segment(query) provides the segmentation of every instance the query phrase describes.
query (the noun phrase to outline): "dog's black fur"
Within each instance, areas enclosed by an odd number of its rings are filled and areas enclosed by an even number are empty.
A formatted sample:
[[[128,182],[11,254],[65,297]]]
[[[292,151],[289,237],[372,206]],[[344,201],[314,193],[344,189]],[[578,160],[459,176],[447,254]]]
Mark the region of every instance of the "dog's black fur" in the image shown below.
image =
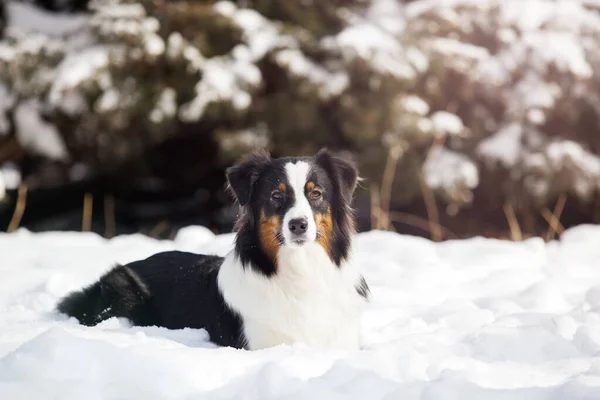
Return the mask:
[[[72,293],[63,299],[58,306],[58,311],[78,319],[83,325],[92,326],[112,317],[124,317],[136,326],[161,326],[169,329],[202,328],[206,329],[212,341],[222,346],[243,347],[240,316],[225,304],[217,286],[216,276],[224,258],[176,251],[158,253],[150,257],[124,265],[117,266],[105,274],[96,282],[81,291]]]

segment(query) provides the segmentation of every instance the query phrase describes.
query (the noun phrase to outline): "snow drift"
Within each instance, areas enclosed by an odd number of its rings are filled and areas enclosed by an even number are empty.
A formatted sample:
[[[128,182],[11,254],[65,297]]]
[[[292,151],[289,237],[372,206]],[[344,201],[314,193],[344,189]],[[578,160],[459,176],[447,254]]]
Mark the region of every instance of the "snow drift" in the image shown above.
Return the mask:
[[[157,241],[140,235],[120,236],[108,241],[94,234],[72,233],[33,234],[25,230],[0,236],[0,398],[5,399],[225,399],[424,399],[600,399],[600,227],[583,226],[566,231],[559,240],[546,244],[539,238],[517,243],[478,238],[434,244],[428,240],[379,231],[358,234],[356,244],[357,259],[372,288],[373,300],[363,320],[365,349],[356,352],[318,351],[299,344],[255,352],[214,347],[203,330],[173,330],[133,327],[115,318],[90,329],[53,312],[57,300],[68,292],[93,281],[116,262],[126,262],[169,249],[225,254],[231,248],[233,235],[214,235],[204,228],[192,227],[182,230],[174,241]]]

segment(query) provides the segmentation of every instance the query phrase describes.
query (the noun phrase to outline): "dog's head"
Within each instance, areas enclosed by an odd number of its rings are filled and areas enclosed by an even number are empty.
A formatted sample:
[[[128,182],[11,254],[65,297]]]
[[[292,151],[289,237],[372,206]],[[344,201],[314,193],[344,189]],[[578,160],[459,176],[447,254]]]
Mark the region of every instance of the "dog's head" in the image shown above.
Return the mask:
[[[334,263],[339,266],[349,253],[351,237],[354,229],[350,205],[358,178],[358,172],[353,163],[324,149],[314,157],[271,159],[267,152],[255,152],[227,170],[227,178],[229,187],[242,208],[242,213],[237,225],[236,251],[245,265],[250,264],[268,275],[277,272],[277,256],[281,246],[302,246],[313,241],[320,244]]]

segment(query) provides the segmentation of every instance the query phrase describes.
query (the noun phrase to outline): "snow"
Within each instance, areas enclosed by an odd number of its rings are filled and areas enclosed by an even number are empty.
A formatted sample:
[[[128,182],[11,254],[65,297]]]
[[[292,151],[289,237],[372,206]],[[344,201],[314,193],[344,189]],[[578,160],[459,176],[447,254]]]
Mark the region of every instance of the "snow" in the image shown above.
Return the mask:
[[[486,60],[490,55],[488,50],[484,47],[474,45],[447,38],[438,38],[432,41],[432,46],[433,50],[447,57],[456,57],[456,56],[478,61]]]
[[[234,152],[236,148],[251,149],[263,149],[268,147],[269,143],[266,126],[260,125],[250,129],[239,130],[224,132],[219,134],[219,144],[221,149],[225,152]]]
[[[233,3],[229,1],[219,1],[214,4],[213,8],[216,13],[229,18],[243,31],[243,40],[248,46],[253,61],[259,60],[273,48],[279,45],[285,45],[292,46],[296,45],[295,40],[290,36],[281,34],[278,26],[264,17],[255,10],[243,8],[239,8]]]
[[[44,34],[36,33],[30,33],[17,36],[20,39],[15,47],[11,47],[5,44],[0,45],[0,59],[7,61],[13,61],[18,56],[36,55],[43,51],[48,52],[49,55],[62,53],[62,42],[58,40],[53,40]]]
[[[347,74],[343,72],[332,73],[307,58],[300,50],[294,49],[285,49],[277,52],[274,58],[276,63],[288,71],[294,76],[308,80],[313,86],[318,88],[319,96],[326,100],[339,95],[349,86],[349,79]]]
[[[140,41],[146,54],[153,58],[160,56],[166,51],[166,45],[164,41],[157,33],[160,27],[159,21],[154,17],[146,15],[146,10],[143,5],[135,3],[131,4],[108,4],[98,3],[96,5],[97,11],[90,20],[90,27],[94,28],[100,35],[113,40],[117,38],[127,42],[133,40]]]
[[[155,107],[150,113],[150,118],[153,122],[158,123],[162,122],[166,118],[172,118],[176,115],[177,109],[176,97],[177,95],[176,91],[170,87],[165,87],[158,98],[157,103]]]
[[[444,111],[437,111],[431,116],[431,120],[433,125],[433,129],[442,136],[445,135],[459,135],[465,132],[465,128],[461,119],[457,115]]]
[[[7,10],[9,17],[8,21],[11,28],[16,28],[22,31],[34,31],[51,35],[63,35],[71,33],[84,27],[88,20],[87,14],[83,13],[73,14],[50,12],[46,11],[39,7],[24,2],[8,1]]]
[[[429,67],[429,60],[427,56],[423,52],[418,49],[414,47],[410,47],[406,49],[406,56],[408,60],[415,69],[420,73],[426,72]]]
[[[549,161],[560,169],[559,164],[567,162],[576,163],[581,169],[583,171],[590,175],[600,175],[600,159],[587,151],[578,143],[566,140],[564,141],[553,142],[548,146],[547,153],[549,157]]]
[[[249,108],[253,99],[248,91],[257,88],[262,82],[262,76],[258,67],[238,55],[242,52],[238,51],[231,56],[214,57],[206,61],[202,68],[203,74],[202,79],[195,85],[196,97],[181,107],[179,111],[179,117],[185,121],[195,121],[201,118],[208,105],[215,102],[230,102],[235,109],[243,111]]]
[[[594,74],[594,68],[591,62],[596,48],[595,41],[600,25],[600,15],[586,9],[581,1],[562,0],[552,1],[531,0],[523,2],[519,0],[482,2],[480,7],[486,9],[487,15],[492,15],[499,25],[503,27],[498,33],[498,38],[505,43],[500,52],[481,64],[478,72],[496,84],[512,84],[510,75],[526,66],[529,73],[533,72],[537,77],[525,76],[531,83],[531,89],[540,92],[537,86],[549,86],[545,81],[558,81],[558,79],[544,77],[550,74],[553,68],[578,80],[589,80]],[[543,98],[547,99],[548,95],[542,94]],[[534,94],[528,98],[536,98]]]
[[[452,39],[446,38],[437,38],[430,41],[428,45],[434,57],[438,58],[440,62],[448,65],[448,67],[454,69],[463,73],[467,73],[472,70],[475,66],[483,64],[490,58],[489,51],[484,47],[478,46]]]
[[[224,16],[232,17],[236,12],[237,8],[235,4],[230,1],[218,1],[213,6],[215,11],[220,14]]]
[[[118,90],[113,87],[103,92],[94,105],[96,112],[101,113],[112,111],[116,109],[119,105],[120,95]]]
[[[37,100],[29,100],[19,103],[15,110],[14,116],[16,135],[20,144],[34,153],[42,155],[54,160],[66,160],[69,156],[65,144],[55,126],[44,120],[40,114],[41,106]]]
[[[490,137],[480,142],[477,148],[477,153],[483,158],[493,162],[498,161],[502,163],[505,167],[509,168],[515,165],[519,159],[521,154],[521,141],[523,134],[522,128],[518,123],[513,123],[501,129]]]
[[[21,171],[19,167],[16,163],[12,162],[5,162],[0,168],[0,177],[3,181],[6,189],[13,190],[17,189],[20,184],[22,180]]]
[[[519,5],[515,0],[506,2],[507,6],[502,8],[501,13],[501,19],[505,24],[517,27],[520,31],[527,32],[539,30],[546,20],[551,16],[553,5],[549,5],[547,1],[533,0],[534,1],[519,2]]]
[[[420,97],[416,95],[409,95],[405,97],[402,97],[401,102],[401,107],[408,113],[416,114],[417,115],[424,116],[428,114],[430,110],[429,105]]]
[[[511,110],[511,114],[517,116],[520,111],[538,108],[552,108],[555,104],[556,100],[562,93],[560,86],[552,82],[541,82],[540,79],[532,74],[529,74],[523,78],[515,88],[515,93],[520,100],[517,105],[513,106]]]
[[[416,76],[415,69],[411,64],[406,51],[401,44],[394,36],[375,24],[366,22],[361,22],[349,26],[333,37],[325,37],[322,41],[323,48],[328,49],[335,49],[339,48],[347,62],[351,62],[357,58],[368,62],[369,66],[379,73],[390,75],[402,80],[407,79],[414,79]]]
[[[146,16],[146,11],[143,5],[138,3],[126,4],[128,3],[114,2],[108,1],[106,2],[100,2],[98,8],[102,9],[102,12],[104,16],[115,19],[126,18],[134,19],[141,18]]]
[[[435,189],[441,189],[453,199],[457,200],[470,201],[472,197],[470,190],[475,189],[479,183],[479,172],[477,166],[466,156],[457,152],[444,148],[432,151],[430,159],[426,164],[424,169],[425,181],[430,188]]]
[[[499,17],[503,24],[512,25],[522,32],[531,32],[539,30],[548,24],[554,29],[558,29],[562,31],[577,31],[579,27],[591,28],[589,27],[597,28],[600,18],[584,8],[585,1],[579,0],[556,0],[552,1],[542,0],[530,0],[523,2],[520,0],[503,1],[503,7],[501,7]]]
[[[16,53],[15,49],[10,46],[6,44],[0,43],[0,61],[8,62],[14,60]]]
[[[148,54],[155,57],[163,54],[165,50],[165,44],[161,37],[154,33],[150,33],[145,35],[144,39],[146,51]]]
[[[565,231],[560,240],[546,244],[537,238],[518,243],[478,238],[436,244],[425,239],[377,231],[359,234],[356,241],[357,262],[372,286],[373,299],[363,319],[365,349],[353,352],[319,351],[299,344],[252,352],[212,346],[203,330],[170,331],[154,327],[132,327],[120,320],[109,320],[96,327],[84,327],[52,311],[58,299],[69,291],[93,281],[115,262],[128,262],[162,250],[177,249],[224,255],[233,245],[232,234],[216,236],[202,227],[187,227],[172,241],[158,241],[140,235],[120,236],[108,241],[93,234],[67,232],[34,234],[22,229],[13,234],[0,234],[1,274],[0,297],[0,398],[15,400],[36,398],[85,399],[302,399],[502,399],[600,399],[600,247],[600,226],[582,226]]]
[[[546,117],[543,111],[539,109],[533,109],[529,110],[527,113],[527,118],[529,122],[535,125],[540,125],[546,122]]]
[[[535,196],[542,199],[550,194],[549,190],[554,186],[558,186],[562,192],[572,194],[585,201],[591,201],[600,188],[600,157],[585,148],[580,144],[569,140],[557,140],[552,142],[539,151],[524,154],[523,161],[527,176],[525,180],[526,188]]]
[[[101,72],[107,68],[109,63],[109,51],[106,47],[100,46],[94,46],[81,51],[68,54],[62,61],[57,68],[48,96],[48,102],[55,107],[65,109],[65,97],[76,90],[79,85],[95,77],[101,83],[103,74]],[[70,107],[67,108],[69,113],[78,112]],[[86,104],[81,101],[81,105]]]
[[[198,49],[190,45],[188,45],[183,48],[183,52],[182,52],[184,59],[190,63],[189,70],[191,72],[195,72],[200,71],[203,65],[204,65],[205,59],[202,55]],[[178,37],[178,35],[172,34],[169,39]],[[177,39],[175,39],[175,45],[178,45]],[[170,46],[173,43],[169,42]]]
[[[202,78],[195,86],[196,96],[189,102],[181,106],[178,113],[179,118],[185,121],[196,121],[202,118],[207,107],[214,103],[228,103],[237,111],[246,111],[252,104],[252,92],[260,86],[263,80],[261,72],[255,63],[277,46],[294,47],[298,44],[289,36],[281,34],[278,26],[251,9],[239,8],[230,1],[219,1],[212,6],[215,13],[228,18],[241,29],[244,43],[236,45],[229,54],[204,60],[198,50],[188,45],[184,51],[184,55],[198,70],[202,71]],[[169,37],[167,54],[176,53],[182,44],[182,38],[178,35]],[[335,76],[335,80],[328,85],[324,90],[343,90],[345,81]]]
[[[600,159],[597,155],[590,152],[581,146],[581,144],[567,140],[554,142],[548,145],[546,152],[548,160],[548,170],[554,169],[557,173],[564,170],[572,170],[576,171],[571,182],[573,189],[577,195],[583,198],[588,198],[593,195],[600,186]]]
[[[449,10],[453,7],[462,6],[482,6],[482,2],[479,0],[421,0],[412,2],[405,6],[405,15],[410,18],[416,18],[435,9]],[[520,2],[522,0],[515,0]]]
[[[524,37],[525,53],[535,52],[539,58],[539,62],[544,66],[550,64],[554,65],[561,69],[569,72],[583,79],[593,77],[593,67],[587,62],[585,52],[581,45],[581,38],[571,33],[557,32],[544,32],[542,33],[532,33]],[[547,43],[553,43],[549,47]]]
[[[367,19],[374,24],[380,27],[389,33],[397,35],[401,33],[405,26],[402,13],[403,7],[402,3],[394,0],[373,0],[366,14]]]
[[[337,37],[339,44],[343,47],[352,48],[360,58],[368,59],[373,54],[382,50],[392,53],[398,53],[401,49],[399,42],[391,35],[382,30],[376,25],[368,23],[364,23],[351,26],[342,31]]]

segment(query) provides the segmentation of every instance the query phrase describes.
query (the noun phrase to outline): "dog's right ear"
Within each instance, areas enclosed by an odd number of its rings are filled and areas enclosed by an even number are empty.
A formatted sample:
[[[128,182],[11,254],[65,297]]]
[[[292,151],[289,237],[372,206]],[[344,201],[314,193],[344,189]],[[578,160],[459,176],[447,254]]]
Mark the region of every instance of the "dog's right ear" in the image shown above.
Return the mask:
[[[247,205],[251,201],[252,190],[255,183],[258,179],[263,168],[271,159],[269,153],[265,150],[260,150],[252,153],[241,160],[233,166],[226,170],[226,176],[228,185],[239,204],[243,206]]]
[[[335,154],[330,153],[326,148],[322,148],[316,155],[316,163],[321,165],[333,176],[339,176],[339,190],[344,200],[349,204],[352,202],[352,197],[359,179],[358,174],[358,170],[354,162],[349,155]]]

